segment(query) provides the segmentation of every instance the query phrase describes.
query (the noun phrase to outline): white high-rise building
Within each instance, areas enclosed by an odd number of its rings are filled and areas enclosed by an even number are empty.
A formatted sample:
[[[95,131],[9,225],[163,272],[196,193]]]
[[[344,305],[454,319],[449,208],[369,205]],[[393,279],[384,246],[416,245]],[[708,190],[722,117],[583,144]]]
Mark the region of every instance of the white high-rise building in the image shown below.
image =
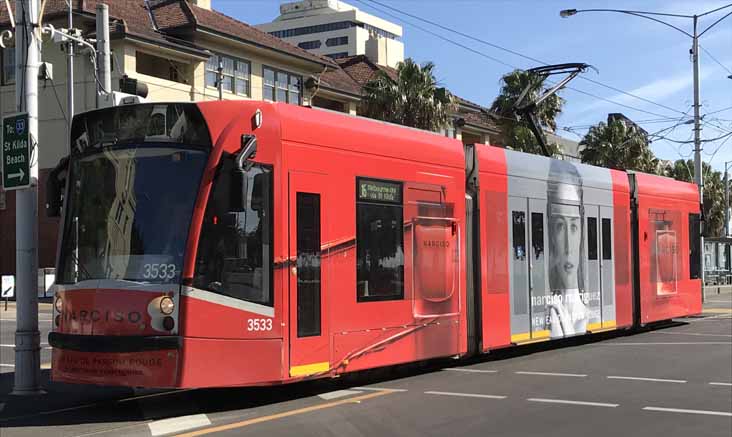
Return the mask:
[[[301,0],[280,5],[280,15],[273,22],[254,26],[313,53],[331,57],[335,59],[348,56],[365,55],[378,64],[394,67],[404,59],[404,46],[401,40],[403,33],[401,26],[361,11],[357,8],[339,0]]]

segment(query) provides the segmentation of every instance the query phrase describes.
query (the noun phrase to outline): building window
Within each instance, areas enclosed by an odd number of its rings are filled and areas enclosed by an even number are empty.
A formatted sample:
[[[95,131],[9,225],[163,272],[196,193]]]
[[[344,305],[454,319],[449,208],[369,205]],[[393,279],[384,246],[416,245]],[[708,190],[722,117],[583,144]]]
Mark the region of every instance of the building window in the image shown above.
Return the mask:
[[[332,59],[337,59],[346,57],[350,56],[348,52],[338,52],[336,53],[324,55],[331,58]]]
[[[330,38],[326,40],[326,46],[330,47],[343,45],[347,45],[349,41],[349,40],[348,36],[342,36],[340,37]]]
[[[316,49],[320,48],[322,44],[320,40],[315,40],[311,41],[307,41],[299,43],[298,46],[299,47],[306,50]]]
[[[334,31],[356,27],[361,27],[382,37],[399,41],[400,37],[397,35],[387,31],[371,25],[363,23],[358,23],[350,21],[341,21],[343,22],[338,22],[288,29],[269,32],[272,35],[279,38],[287,38],[310,34]]]
[[[5,49],[0,50],[1,54],[0,59],[0,70],[2,71],[2,75],[0,79],[2,85],[10,85],[15,83],[15,47],[3,48]]]
[[[263,76],[264,80],[263,89],[263,96],[265,100],[295,104],[301,104],[301,90],[302,78],[301,76],[273,69],[267,67],[263,67]]]
[[[356,204],[357,302],[369,301],[400,300],[404,295],[404,260],[402,183],[398,182],[356,177]]]
[[[271,35],[280,38],[286,38],[315,33],[327,32],[332,31],[345,29],[357,26],[357,23],[347,21],[340,22],[328,23],[319,25],[307,26],[298,28],[288,29],[270,32]]]
[[[222,90],[242,96],[250,97],[251,93],[250,83],[251,65],[249,61],[229,57],[220,55],[212,55],[208,60],[206,64],[206,74],[205,78],[206,86],[217,88],[218,67],[220,58],[222,62]]]

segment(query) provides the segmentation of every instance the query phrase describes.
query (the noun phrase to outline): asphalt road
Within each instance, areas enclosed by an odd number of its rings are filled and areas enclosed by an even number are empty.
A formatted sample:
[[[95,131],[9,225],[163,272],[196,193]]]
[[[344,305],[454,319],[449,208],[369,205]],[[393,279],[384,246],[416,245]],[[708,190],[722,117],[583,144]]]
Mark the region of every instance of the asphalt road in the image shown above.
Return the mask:
[[[725,436],[732,436],[732,294],[708,295],[704,316],[679,320],[676,325],[631,335],[606,335],[588,340],[576,340],[532,345],[467,361],[446,360],[419,365],[386,369],[342,378],[281,387],[161,392],[45,384],[48,394],[37,399],[8,397],[13,373],[0,374],[0,424],[2,437],[48,434],[64,436],[120,436],[181,435],[356,436],[393,435],[416,436],[513,435],[572,436]],[[2,326],[2,344],[11,339]]]
[[[14,366],[15,354],[14,350],[15,340],[16,323],[15,302],[9,302],[7,312],[5,309],[5,302],[0,300],[0,373],[10,373],[14,372]],[[51,351],[48,345],[47,338],[52,326],[52,306],[48,303],[39,303],[39,324],[41,344],[41,359],[42,367],[50,368],[51,355]]]

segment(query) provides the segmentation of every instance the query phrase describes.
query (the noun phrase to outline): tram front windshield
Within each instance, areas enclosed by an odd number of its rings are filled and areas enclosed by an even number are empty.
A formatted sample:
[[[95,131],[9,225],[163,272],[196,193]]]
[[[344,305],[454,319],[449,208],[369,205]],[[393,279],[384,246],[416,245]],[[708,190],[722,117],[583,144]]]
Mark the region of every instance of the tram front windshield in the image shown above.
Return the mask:
[[[194,141],[178,143],[169,140],[185,139],[184,131],[201,128],[190,126],[191,111],[169,110],[169,105],[145,105],[134,107],[121,115],[119,109],[95,112],[75,121],[72,131],[72,151],[67,178],[67,195],[59,267],[58,283],[71,284],[87,280],[105,279],[135,281],[141,283],[180,283],[185,250],[196,197],[208,156],[208,150],[200,144],[208,139],[207,131],[204,139],[187,136]],[[163,120],[156,120],[156,114],[163,114]]]

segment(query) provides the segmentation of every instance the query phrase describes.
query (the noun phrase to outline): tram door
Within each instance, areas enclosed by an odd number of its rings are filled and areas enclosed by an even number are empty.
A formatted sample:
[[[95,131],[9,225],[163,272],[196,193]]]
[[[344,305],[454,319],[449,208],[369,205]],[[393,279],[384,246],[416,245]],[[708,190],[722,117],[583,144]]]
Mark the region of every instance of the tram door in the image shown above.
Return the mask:
[[[600,254],[601,270],[601,302],[602,308],[601,312],[602,328],[614,328],[616,324],[615,298],[615,275],[613,257],[613,246],[615,239],[613,233],[613,209],[603,205],[600,209],[599,233],[601,246]]]
[[[592,330],[598,329],[601,323],[600,314],[598,314],[602,289],[602,283],[601,264],[600,257],[601,253],[600,242],[600,228],[601,224],[599,212],[600,207],[595,205],[585,205],[585,238],[587,272],[585,276],[587,282],[584,286],[583,292],[586,293],[584,301],[590,311],[587,329]]]
[[[322,174],[299,172],[289,172],[289,296],[290,376],[306,376],[328,371],[330,364],[328,336],[327,297],[325,291],[327,286],[325,269],[327,265],[325,254],[321,249],[322,245],[329,238],[327,209],[326,176]]]
[[[511,341],[517,343],[549,337],[546,297],[550,296],[547,271],[546,252],[548,234],[547,230],[546,201],[538,199],[531,199],[515,197],[509,197],[510,221],[510,235],[511,315]]]

